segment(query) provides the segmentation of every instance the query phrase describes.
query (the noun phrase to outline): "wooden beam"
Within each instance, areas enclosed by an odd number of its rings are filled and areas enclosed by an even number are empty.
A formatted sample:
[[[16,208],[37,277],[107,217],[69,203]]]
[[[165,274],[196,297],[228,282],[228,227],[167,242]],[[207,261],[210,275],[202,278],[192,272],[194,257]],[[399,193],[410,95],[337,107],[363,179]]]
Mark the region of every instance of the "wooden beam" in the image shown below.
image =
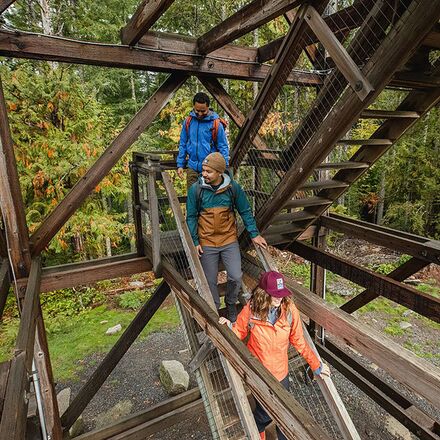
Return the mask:
[[[1,415],[3,411],[4,402],[7,383],[10,370],[10,367],[11,361],[5,361],[0,363],[0,418],[1,420]]]
[[[94,260],[84,263],[76,263],[50,267],[43,269],[41,291],[45,292],[85,285],[104,280],[129,276],[140,273],[148,272],[152,270],[152,265],[146,257],[138,257],[137,254],[127,254]],[[20,280],[19,286],[26,280]]]
[[[10,258],[12,266],[16,276],[27,276],[31,262],[29,248],[29,237],[27,227],[24,207],[17,170],[12,138],[9,125],[2,84],[0,78],[0,208],[2,213]]]
[[[226,327],[218,324],[218,316],[183,278],[170,263],[164,261],[164,277],[173,287],[178,297],[198,323],[203,327],[215,346],[221,351],[249,387],[253,393],[263,404],[272,418],[288,438],[307,439],[328,439],[328,435],[316,424],[308,413],[302,408],[288,391],[284,389],[281,385],[245,347],[242,342]]]
[[[260,26],[268,22],[287,11],[294,8],[304,2],[301,0],[255,0],[240,9],[240,10],[206,33],[198,38],[198,48],[200,53],[205,55],[221,47],[250,32]]]
[[[336,37],[349,31],[361,26],[366,16],[374,4],[374,0],[356,0],[353,5],[324,18],[324,20]],[[280,37],[258,48],[258,61],[262,63],[274,59],[283,41],[284,37]],[[305,36],[305,41],[309,44],[314,44],[319,41],[315,35],[309,30],[307,30]],[[288,20],[290,25],[292,20]]]
[[[313,246],[308,245],[302,242],[293,242],[287,249],[306,259],[372,291],[379,295],[387,298],[439,323],[440,321],[440,299],[420,291],[373,271],[354,264],[349,261]]]
[[[324,47],[329,53],[337,67],[344,76],[353,89],[358,95],[361,100],[364,100],[373,89],[368,80],[366,79],[357,65],[340,42],[315,8],[310,7],[305,17],[306,21],[312,30]]]
[[[0,14],[1,14],[10,6],[16,1],[14,0],[1,0],[0,3]]]
[[[0,257],[3,258],[8,258],[8,254],[7,243],[4,228],[3,230],[0,226]],[[0,210],[0,214],[1,218],[3,218],[1,212],[1,208]]]
[[[197,288],[200,295],[212,310],[218,315],[212,294],[198,255],[191,236],[170,177],[167,172],[162,172],[162,179],[169,201],[182,242]],[[224,371],[231,389],[237,411],[240,417],[242,425],[246,433],[249,438],[258,438],[258,432],[252,412],[242,383],[236,372],[225,358],[220,355],[220,359],[222,363]]]
[[[150,124],[177,90],[185,81],[187,76],[179,74],[173,74],[165,81],[144,106],[133,118],[94,164],[50,214],[46,218],[38,229],[34,233],[31,238],[33,255],[42,251],[65,223],[82,204],[88,196],[135,141]]]
[[[75,438],[75,440],[99,440],[114,439],[114,436],[121,434],[128,435],[123,438],[133,438],[128,436],[133,434],[132,429],[136,430],[136,435],[145,435],[142,438],[159,431],[165,427],[169,427],[181,419],[188,419],[188,413],[191,413],[190,409],[195,410],[199,413],[203,410],[203,404],[198,387],[190,390],[161,402],[154,405],[145,410],[129,416],[105,428],[85,433]],[[163,421],[167,424],[165,426],[161,425]],[[183,408],[183,412],[176,411]]]
[[[58,403],[49,351],[45,327],[43,319],[43,315],[40,303],[38,303],[38,310],[34,348],[34,356],[35,368],[37,372],[39,380],[42,403],[43,410],[48,437],[54,440],[62,440],[63,436],[58,405]]]
[[[121,39],[122,43],[132,46],[136,44],[140,39],[172,4],[175,0],[143,0],[125,27],[121,29]]]
[[[2,320],[3,314],[7,299],[9,292],[10,284],[9,265],[9,261],[6,259],[2,259],[0,265],[0,323]]]
[[[403,384],[432,403],[437,408],[440,403],[440,369],[432,364],[414,354],[400,345],[393,342],[382,333],[373,329],[366,325],[361,323],[353,317],[321,299],[288,277],[285,277],[287,287],[292,290],[294,300],[300,311],[325,328],[327,332],[342,339],[344,343],[358,351]],[[259,276],[260,270],[255,259],[246,254],[244,256],[246,263],[243,267],[252,277]]]
[[[80,390],[62,416],[61,420],[64,430],[68,430],[80,415],[124,355],[141,332],[151,319],[167,297],[170,291],[168,284],[162,281],[148,301],[141,309],[110,351],[101,362],[97,368]]]
[[[241,128],[244,123],[246,118],[231,97],[222,86],[218,79],[209,77],[199,76],[199,79],[208,91],[216,100],[238,127]],[[259,150],[267,150],[268,148],[263,139],[257,134],[256,135],[253,141],[254,146]],[[269,158],[274,157],[273,154],[268,154]],[[263,155],[264,158],[267,155]]]
[[[198,407],[202,410],[203,406],[199,388],[194,388],[178,395],[167,399],[165,401],[152,405],[145,410],[128,416],[104,428],[88,432],[77,437],[75,437],[75,440],[105,440],[111,438],[115,435],[121,434],[140,425],[151,421],[163,416],[165,416],[180,408],[191,403],[198,402]]]
[[[416,258],[413,258],[406,262],[388,274],[387,277],[397,281],[403,281],[410,276],[422,269],[428,265],[425,261],[420,260]],[[379,296],[379,293],[372,289],[367,289],[348,301],[340,307],[343,310],[348,313],[352,313],[370,302]]]
[[[263,81],[269,71],[269,66],[237,59],[231,60],[214,57],[188,54],[176,53],[170,50],[166,51],[143,48],[139,46],[132,48],[126,46],[86,42],[33,33],[15,32],[0,30],[0,55],[4,56],[70,63],[94,65],[115,68],[120,68],[172,73],[180,72],[186,74],[202,74],[217,77],[240,79],[248,81]],[[322,84],[320,76],[314,73],[296,71],[289,74],[288,84],[311,86]]]
[[[390,249],[416,257],[420,260],[426,261],[430,263],[440,264],[440,242],[433,240],[426,239],[425,243],[406,238],[396,235],[392,229],[387,228],[387,233],[369,226],[372,224],[343,216],[335,215],[321,216],[321,224],[329,229],[340,232],[352,237],[358,238],[386,247]]]
[[[160,168],[158,160],[156,163],[156,169],[152,168],[149,173],[148,178],[147,189],[149,209],[148,213],[150,218],[151,230],[152,256],[153,271],[157,277],[160,275],[161,258],[160,253],[161,248],[160,236],[159,209],[156,185],[156,170]]]
[[[197,38],[179,34],[151,31],[143,36],[139,43],[139,47],[158,50],[174,53],[178,52],[190,55],[199,55],[197,45]],[[240,45],[228,44],[214,51],[209,55],[212,57],[218,57],[230,60],[255,63],[258,62],[257,57],[257,48]]]
[[[1,419],[0,428],[0,438],[15,440],[22,440],[25,436],[26,420],[28,400],[25,395],[29,390],[29,378],[31,374],[36,325],[36,320],[38,313],[40,277],[41,277],[41,261],[39,256],[32,261],[28,284],[22,309],[21,317],[14,354],[12,361],[5,394],[4,408]]]
[[[257,226],[263,231],[269,224],[275,214],[288,198],[308,179],[314,168],[322,162],[337,142],[346,133],[363,109],[372,102],[389,81],[396,69],[405,64],[414,49],[420,44],[428,30],[439,17],[432,14],[428,11],[436,10],[440,11],[440,1],[438,0],[439,9],[432,9],[433,4],[427,0],[422,0],[422,3],[412,3],[396,24],[370,59],[363,70],[364,75],[369,79],[375,90],[366,101],[361,102],[354,91],[350,88],[346,89],[336,104],[320,124],[318,130],[309,131],[310,138],[295,156],[295,162],[268,201],[257,214]],[[369,162],[360,157],[355,159],[364,162]],[[393,139],[388,136],[381,138]],[[315,113],[313,118],[319,116]]]
[[[318,350],[324,358],[328,362],[339,371],[355,385],[383,408],[419,438],[423,440],[439,440],[438,431],[438,423],[433,419],[421,410],[412,402],[405,397],[398,391],[385,382],[377,373],[372,372],[360,364],[360,362],[327,339],[325,345],[317,344]]]
[[[300,55],[302,50],[301,44],[304,32],[307,28],[304,18],[307,13],[309,7],[305,3],[300,9],[295,17],[295,21],[291,26],[276,57],[270,72],[263,84],[259,92],[252,109],[246,118],[238,134],[233,148],[230,155],[230,164],[232,168],[238,167],[245,156],[251,145],[254,138],[265,119],[277,97],[289,74],[292,70]]]

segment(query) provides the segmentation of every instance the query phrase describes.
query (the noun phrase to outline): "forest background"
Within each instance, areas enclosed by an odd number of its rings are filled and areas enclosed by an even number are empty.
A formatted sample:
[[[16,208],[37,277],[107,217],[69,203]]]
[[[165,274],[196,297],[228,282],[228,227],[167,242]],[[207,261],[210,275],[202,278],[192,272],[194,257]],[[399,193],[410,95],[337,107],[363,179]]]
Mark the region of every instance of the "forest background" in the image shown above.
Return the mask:
[[[47,215],[68,192],[166,78],[166,74],[98,67],[1,58],[0,73],[5,95],[29,229],[32,234]],[[375,200],[375,221],[402,230],[438,239],[440,235],[440,111],[438,106],[423,118],[339,200],[334,210],[359,218],[362,208],[368,200]],[[192,107],[192,96],[204,88],[192,77],[177,93],[147,130],[96,188],[93,193],[50,243],[45,253],[45,266],[120,254],[135,250],[129,166],[132,151],[176,150],[182,122]],[[141,0],[36,0],[17,0],[1,18],[4,27],[96,42],[120,44],[120,30],[134,13]],[[245,2],[230,0],[197,0],[190,2],[177,0],[154,26],[154,30],[198,37],[243,6]],[[282,91],[260,132],[271,149],[287,144],[316,94],[313,88],[286,86]],[[98,291],[82,290],[78,292],[67,289],[61,296],[47,295],[42,297],[46,312],[59,316],[65,299],[66,309],[60,315],[72,316],[89,304],[97,304],[102,298]],[[239,45],[260,46],[285,34],[288,29],[287,22],[281,17],[236,41]],[[235,80],[221,80],[223,84],[245,115],[250,111],[259,86],[251,82]],[[377,126],[375,120],[366,120],[352,128],[352,138],[367,138]],[[394,108],[400,93],[385,91],[376,102],[379,109]],[[238,132],[232,122],[229,126],[229,140],[231,147]],[[296,68],[312,69],[307,59],[303,55]],[[336,8],[352,4],[350,0],[337,0]],[[211,106],[223,116],[225,112],[213,101]],[[52,321],[48,326],[49,331],[57,331],[58,324]],[[344,153],[348,158],[353,153],[347,145]],[[127,297],[128,306],[139,299]]]

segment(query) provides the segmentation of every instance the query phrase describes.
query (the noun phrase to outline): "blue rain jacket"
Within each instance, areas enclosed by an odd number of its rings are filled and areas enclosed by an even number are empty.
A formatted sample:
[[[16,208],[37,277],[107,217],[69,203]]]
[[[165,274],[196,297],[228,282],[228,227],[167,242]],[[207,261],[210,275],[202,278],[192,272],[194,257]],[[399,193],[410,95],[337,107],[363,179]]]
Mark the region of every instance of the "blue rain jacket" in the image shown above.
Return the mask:
[[[186,118],[184,119],[180,136],[179,149],[179,153],[177,159],[177,166],[183,168],[187,165],[190,168],[200,173],[202,170],[202,162],[210,153],[218,151],[222,154],[226,162],[227,167],[229,163],[229,151],[227,139],[223,124],[219,123],[216,146],[213,140],[212,132],[214,120],[219,118],[219,114],[211,110],[203,119],[198,119],[193,110],[190,114],[192,117],[187,135],[186,122]]]

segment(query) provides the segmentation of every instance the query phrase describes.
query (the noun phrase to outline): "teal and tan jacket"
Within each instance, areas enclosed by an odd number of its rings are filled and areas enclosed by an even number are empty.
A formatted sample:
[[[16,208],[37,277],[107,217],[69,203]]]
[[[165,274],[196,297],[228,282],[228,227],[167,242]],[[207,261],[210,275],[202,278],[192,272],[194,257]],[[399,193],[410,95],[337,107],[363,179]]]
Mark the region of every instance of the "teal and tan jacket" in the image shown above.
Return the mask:
[[[187,203],[187,222],[195,247],[196,245],[220,247],[237,241],[237,229],[234,208],[238,211],[249,234],[253,238],[259,235],[249,202],[243,190],[239,184],[231,179],[227,174],[223,174],[223,182],[216,191],[209,185],[205,183],[203,177],[200,177],[198,182],[192,185],[188,192]],[[197,185],[201,185],[200,200],[197,202]]]

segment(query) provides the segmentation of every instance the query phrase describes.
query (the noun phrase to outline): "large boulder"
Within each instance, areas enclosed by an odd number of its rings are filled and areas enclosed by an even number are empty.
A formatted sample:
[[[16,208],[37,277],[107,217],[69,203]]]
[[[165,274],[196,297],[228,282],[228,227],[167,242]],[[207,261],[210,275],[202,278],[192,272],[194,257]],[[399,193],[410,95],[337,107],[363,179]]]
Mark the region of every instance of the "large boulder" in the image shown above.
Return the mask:
[[[57,399],[59,410],[60,416],[66,411],[70,403],[71,395],[71,388],[65,388],[57,394]],[[81,414],[78,419],[77,419],[69,430],[69,438],[73,438],[83,433],[85,428],[84,421]]]
[[[100,429],[110,425],[125,417],[131,413],[133,407],[133,403],[129,400],[124,400],[119,402],[111,408],[105,412],[101,413],[95,417],[95,429]]]
[[[185,370],[183,366],[179,361],[175,360],[169,361],[162,361],[161,364],[159,373],[161,382],[168,394],[172,395],[176,395],[181,393],[187,390],[189,385],[189,374]]]

